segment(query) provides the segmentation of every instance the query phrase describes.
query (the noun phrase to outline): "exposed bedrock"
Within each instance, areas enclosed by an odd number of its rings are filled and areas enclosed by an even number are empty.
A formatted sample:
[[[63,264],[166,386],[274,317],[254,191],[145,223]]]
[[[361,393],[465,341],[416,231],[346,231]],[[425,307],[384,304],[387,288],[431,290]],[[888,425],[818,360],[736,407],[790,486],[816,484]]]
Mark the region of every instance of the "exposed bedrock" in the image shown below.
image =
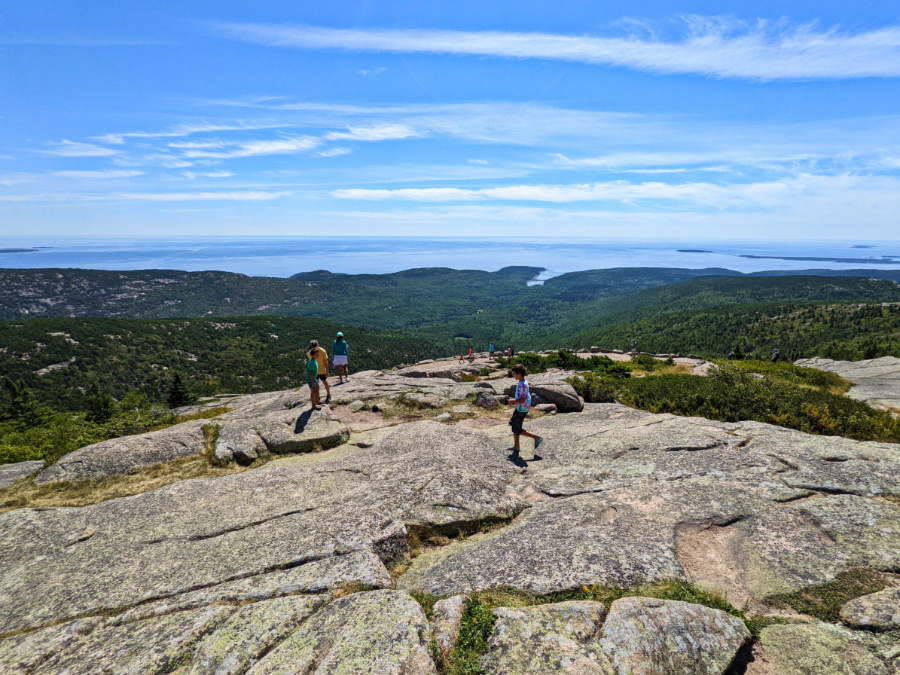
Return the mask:
[[[508,428],[502,425],[479,431],[425,420],[380,430],[370,445],[323,451],[313,462],[281,461],[220,478],[185,481],[133,496],[79,508],[17,509],[0,515],[0,635],[0,670],[14,673],[145,672],[351,673],[366,658],[378,673],[431,673],[435,669],[427,648],[432,636],[450,636],[438,648],[447,650],[456,632],[452,625],[430,627],[408,590],[451,596],[504,586],[542,594],[614,582],[626,587],[658,580],[687,580],[724,593],[738,607],[834,580],[839,573],[855,567],[900,572],[900,454],[895,445],[809,435],[759,423],[730,424],[640,412],[616,404],[585,404],[583,411],[529,420],[527,428],[544,436],[539,459],[531,460],[528,441],[517,464],[507,460]],[[623,601],[605,619],[595,607],[553,610],[508,610],[506,635],[529,630],[560,637],[535,656],[534,645],[493,642],[494,672],[535,657],[569,666],[552,672],[628,672],[629,663],[656,663],[654,672],[722,672],[747,636],[740,625],[709,610]],[[819,646],[810,663],[828,663],[846,646],[871,673],[890,659],[850,630],[810,626],[769,626],[758,644],[787,672],[807,672],[786,647],[802,636]],[[260,418],[284,426],[309,410],[299,392],[250,397],[218,419],[220,439],[256,437],[274,452],[278,433],[259,423]],[[882,598],[847,607],[847,623],[892,626]],[[420,391],[447,399],[475,387],[431,378],[405,378],[407,393],[412,381],[441,389]],[[673,661],[678,650],[660,637],[666,635],[699,636],[687,661]],[[325,413],[305,425],[340,426]],[[415,559],[408,560],[411,535],[422,536]],[[359,390],[385,380],[374,376],[361,384],[350,400],[362,400]],[[446,616],[455,623],[463,610],[458,598]],[[452,540],[461,530],[482,532]]]

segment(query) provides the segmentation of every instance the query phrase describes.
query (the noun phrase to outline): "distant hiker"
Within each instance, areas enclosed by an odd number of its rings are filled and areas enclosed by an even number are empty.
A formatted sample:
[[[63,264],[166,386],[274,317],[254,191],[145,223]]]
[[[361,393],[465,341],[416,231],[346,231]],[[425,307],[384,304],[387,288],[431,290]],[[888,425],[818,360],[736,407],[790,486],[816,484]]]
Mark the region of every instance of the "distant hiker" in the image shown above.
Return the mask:
[[[468,354],[468,359],[470,363],[473,363],[475,359],[472,348],[470,348]]]
[[[489,343],[489,358],[493,360],[494,355],[494,351],[495,351],[493,343]]]
[[[772,362],[777,362],[779,357],[779,351],[776,347],[773,351],[772,358]]]
[[[523,423],[531,407],[531,397],[529,384],[525,378],[527,372],[524,366],[517,364],[512,369],[513,376],[517,381],[514,399],[510,399],[509,405],[516,405],[510,423],[514,437],[513,445],[507,447],[507,451],[511,451],[510,457],[517,457],[520,450],[520,434],[534,439],[535,452],[542,442],[543,438],[535,434],[523,430]]]
[[[635,355],[637,354],[637,348],[638,344],[636,340],[632,340],[632,354]]]
[[[327,404],[331,402],[330,387],[328,382],[329,372],[329,364],[327,352],[316,342],[316,350],[314,355],[318,363],[318,380],[324,383],[326,391],[326,398],[324,402]]]
[[[342,332],[338,332],[335,341],[333,341],[333,346],[332,353],[334,366],[338,373],[340,379],[339,384],[349,380],[349,368],[348,364],[349,354],[349,348],[347,343],[344,339]]]
[[[465,357],[465,353],[464,353],[460,355],[459,359],[459,363],[464,363]]]
[[[733,360],[735,359],[735,355],[733,351],[731,353],[730,351],[727,357],[728,360]]]
[[[310,394],[311,404],[313,409],[318,409],[319,405],[318,362],[316,356],[318,349],[318,341],[312,340],[309,346],[306,376],[307,382],[310,388]]]
[[[747,352],[749,353],[745,354],[744,359],[745,361],[750,360],[753,358],[752,352]]]

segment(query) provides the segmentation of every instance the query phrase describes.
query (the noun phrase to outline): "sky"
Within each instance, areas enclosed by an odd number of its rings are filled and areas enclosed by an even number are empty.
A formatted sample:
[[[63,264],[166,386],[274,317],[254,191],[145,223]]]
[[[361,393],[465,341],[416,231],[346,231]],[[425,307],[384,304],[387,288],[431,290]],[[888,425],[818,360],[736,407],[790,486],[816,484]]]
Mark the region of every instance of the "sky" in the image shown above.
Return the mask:
[[[33,0],[0,4],[0,236],[86,235],[221,235],[618,237],[708,239],[900,240],[900,4],[882,0],[866,3],[818,2],[596,1],[345,0],[341,3],[211,0],[138,2]]]

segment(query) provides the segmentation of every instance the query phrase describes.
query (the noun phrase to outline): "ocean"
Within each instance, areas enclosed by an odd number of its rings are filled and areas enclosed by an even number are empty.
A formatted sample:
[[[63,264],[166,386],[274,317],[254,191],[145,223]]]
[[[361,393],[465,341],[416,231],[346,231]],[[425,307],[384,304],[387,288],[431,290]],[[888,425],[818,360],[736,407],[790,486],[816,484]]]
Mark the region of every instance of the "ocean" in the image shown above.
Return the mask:
[[[515,239],[477,238],[337,237],[247,237],[175,237],[153,238],[67,237],[0,237],[0,268],[74,268],[108,270],[169,269],[190,271],[213,270],[234,272],[254,276],[286,277],[303,271],[326,270],[337,273],[388,273],[412,268],[441,267],[494,271],[505,266],[519,265],[545,268],[536,282],[567,272],[618,267],[668,267],[697,268],[720,267],[742,272],[769,270],[878,268],[900,270],[900,242],[721,241],[606,239]]]

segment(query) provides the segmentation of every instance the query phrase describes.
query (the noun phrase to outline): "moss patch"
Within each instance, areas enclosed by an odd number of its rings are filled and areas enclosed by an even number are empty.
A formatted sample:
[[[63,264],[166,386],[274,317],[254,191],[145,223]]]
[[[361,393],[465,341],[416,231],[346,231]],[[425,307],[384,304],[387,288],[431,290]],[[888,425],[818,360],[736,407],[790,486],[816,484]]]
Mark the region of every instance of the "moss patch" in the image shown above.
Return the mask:
[[[812,616],[824,621],[835,622],[840,620],[839,614],[841,606],[850,600],[882,590],[892,585],[890,576],[873,570],[863,569],[853,569],[839,574],[833,581],[790,593],[774,595],[766,599],[767,603],[775,607],[792,609],[798,612]]]

